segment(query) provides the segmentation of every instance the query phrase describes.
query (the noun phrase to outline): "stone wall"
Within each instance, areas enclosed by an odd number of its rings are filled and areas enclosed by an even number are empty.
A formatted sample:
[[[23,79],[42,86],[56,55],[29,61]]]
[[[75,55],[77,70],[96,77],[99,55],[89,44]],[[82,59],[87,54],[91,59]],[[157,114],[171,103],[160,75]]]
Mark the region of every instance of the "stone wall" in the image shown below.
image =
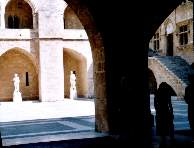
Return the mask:
[[[194,62],[194,58],[193,41],[193,3],[190,1],[186,1],[188,2],[184,2],[175,9],[165,20],[157,30],[156,32],[158,32],[160,36],[159,38],[160,46],[159,50],[157,51],[161,54],[159,55],[167,55],[167,38],[169,34],[172,34],[173,36],[173,55],[176,56],[180,56],[184,59],[190,64]],[[180,45],[180,34],[179,36],[180,29],[179,31],[180,26],[184,26],[182,25],[187,25],[188,27],[188,43],[184,45]],[[153,37],[150,41],[149,46],[149,48],[154,49],[154,41]]]

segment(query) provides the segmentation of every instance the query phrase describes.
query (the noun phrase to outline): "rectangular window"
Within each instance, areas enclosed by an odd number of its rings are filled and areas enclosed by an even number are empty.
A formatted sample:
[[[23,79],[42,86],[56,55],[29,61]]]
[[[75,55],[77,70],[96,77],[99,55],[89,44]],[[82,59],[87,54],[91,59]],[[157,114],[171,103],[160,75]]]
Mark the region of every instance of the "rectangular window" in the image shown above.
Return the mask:
[[[159,33],[156,33],[154,36],[154,48],[155,50],[159,50]]]
[[[188,26],[186,25],[182,26],[179,28],[179,41],[180,45],[183,45],[188,44]]]
[[[26,86],[29,86],[29,76],[27,71],[26,74]]]

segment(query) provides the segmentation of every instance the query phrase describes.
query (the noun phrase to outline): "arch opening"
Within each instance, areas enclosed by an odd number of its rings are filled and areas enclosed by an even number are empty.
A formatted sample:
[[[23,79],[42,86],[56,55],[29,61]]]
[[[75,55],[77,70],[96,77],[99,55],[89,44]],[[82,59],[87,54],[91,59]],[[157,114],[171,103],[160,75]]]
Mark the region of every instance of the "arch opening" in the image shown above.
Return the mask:
[[[101,35],[102,34],[98,31],[92,15],[89,11],[86,5],[82,4],[78,1],[77,0],[76,4],[72,1],[66,0],[67,3],[71,9],[72,9],[79,19],[81,23],[85,29],[86,32],[91,46],[92,55],[93,59],[93,74],[95,102],[95,130],[97,131],[104,132],[108,132],[110,129],[108,121],[108,117],[107,108],[108,110],[107,103],[107,90],[106,80],[105,59],[105,54],[103,42]],[[82,7],[79,7],[79,3],[80,5]]]
[[[84,29],[84,28],[78,17],[75,13],[70,7],[71,6],[67,6],[65,10],[64,11],[64,19],[63,17],[64,23],[64,29]]]
[[[5,11],[5,27],[11,29],[33,29],[33,14],[31,6],[26,2],[23,0],[10,0],[6,6]]]
[[[82,55],[71,49],[64,49],[63,55],[64,69],[64,92],[65,98],[69,98],[70,94],[70,71],[73,71],[76,76],[76,82],[77,92],[78,98],[83,98],[87,97],[87,93],[88,88],[87,81],[87,67],[86,58]]]
[[[24,52],[21,52],[19,51],[23,49],[19,49],[15,48],[16,49],[11,49],[1,55],[0,60],[0,85],[2,86],[0,92],[0,101],[12,101],[13,97],[13,92],[14,86],[13,88],[13,83],[12,79],[13,79],[15,73],[17,73],[20,79],[20,91],[22,94],[22,99],[25,100],[38,100],[39,96],[38,83],[38,74],[35,66],[31,60],[28,55],[24,54]]]

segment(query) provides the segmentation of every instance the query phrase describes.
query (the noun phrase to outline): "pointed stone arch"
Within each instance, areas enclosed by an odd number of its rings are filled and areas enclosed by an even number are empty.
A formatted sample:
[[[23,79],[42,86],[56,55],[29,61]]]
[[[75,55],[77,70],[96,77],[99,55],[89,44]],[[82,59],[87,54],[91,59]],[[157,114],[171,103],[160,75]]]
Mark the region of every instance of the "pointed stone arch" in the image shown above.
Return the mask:
[[[0,85],[2,89],[0,91],[0,97],[1,101],[12,101],[13,89],[13,84],[12,80],[15,73],[19,74],[20,80],[20,91],[22,95],[23,100],[38,100],[39,96],[38,81],[38,72],[37,68],[35,64],[36,63],[33,58],[29,53],[22,49],[18,48],[13,48],[5,51],[0,57],[0,77],[1,75],[0,81]]]
[[[83,29],[83,26],[79,19],[72,9],[68,6],[67,6],[64,11],[64,29]]]
[[[87,6],[83,4],[80,0],[66,0],[66,2],[71,8],[78,17],[80,21],[85,29],[90,42],[93,60],[94,86],[94,90],[96,98],[95,99],[95,123],[96,131],[107,132],[109,131],[108,116],[107,98],[106,81],[105,59],[105,53],[104,49],[103,42],[100,32],[97,29],[96,25],[92,16]]]
[[[69,98],[70,78],[69,79],[70,73],[70,71],[74,71],[76,76],[76,81],[77,93],[78,97],[87,97],[87,92],[88,88],[87,83],[87,61],[86,57],[72,49],[64,48],[63,54],[64,66],[64,91],[65,98]]]
[[[20,0],[26,2],[31,8],[33,13],[37,13],[37,8],[35,4],[34,5],[33,1],[29,0]],[[4,7],[6,7],[10,1],[13,1],[11,0],[6,0],[4,4]]]
[[[21,29],[31,29],[35,26],[33,24],[35,21],[35,9],[32,3],[28,0],[22,0],[18,1],[14,0],[8,0],[10,1],[6,1],[5,6],[4,19],[5,17],[5,26],[6,28]],[[9,22],[11,21],[12,23]]]
[[[3,50],[3,52],[0,52],[0,56],[1,56],[10,51],[13,50],[17,51],[19,53],[23,54],[27,57],[29,58],[29,59],[33,64],[35,68],[37,75],[39,72],[39,67],[37,59],[30,53],[30,51],[24,49],[19,47],[14,47],[12,48],[11,48]]]

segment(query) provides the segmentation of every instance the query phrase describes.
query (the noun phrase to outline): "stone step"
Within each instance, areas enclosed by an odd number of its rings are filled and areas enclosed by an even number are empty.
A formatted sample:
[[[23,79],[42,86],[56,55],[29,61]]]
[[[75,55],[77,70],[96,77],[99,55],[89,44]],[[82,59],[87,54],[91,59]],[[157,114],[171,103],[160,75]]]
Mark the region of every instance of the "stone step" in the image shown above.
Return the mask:
[[[188,78],[188,74],[190,73],[194,73],[194,72],[189,64],[183,59],[179,56],[155,56],[155,58],[159,60],[167,69],[173,73],[182,81],[186,84],[188,84],[189,83]]]

